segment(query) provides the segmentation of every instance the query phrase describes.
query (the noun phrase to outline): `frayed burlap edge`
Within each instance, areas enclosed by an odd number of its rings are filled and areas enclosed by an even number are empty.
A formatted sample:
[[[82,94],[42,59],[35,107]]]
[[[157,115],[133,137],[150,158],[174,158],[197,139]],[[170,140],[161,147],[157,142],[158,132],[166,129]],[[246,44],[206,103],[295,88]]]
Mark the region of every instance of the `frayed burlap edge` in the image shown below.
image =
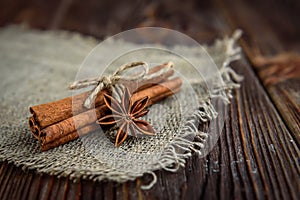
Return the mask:
[[[241,31],[236,31],[231,38],[226,37],[222,40],[218,40],[210,47],[206,47],[209,53],[210,50],[222,47],[226,47],[225,52],[226,59],[223,62],[222,66],[219,66],[224,85],[216,86],[210,96],[200,99],[201,109],[197,110],[187,121],[180,134],[171,141],[169,145],[165,148],[164,152],[157,163],[151,169],[163,169],[172,172],[176,172],[180,167],[184,167],[187,158],[191,156],[193,152],[197,153],[198,155],[202,155],[202,150],[209,134],[198,130],[198,124],[203,123],[216,118],[218,114],[211,103],[212,98],[221,98],[225,103],[229,103],[232,96],[231,94],[232,90],[239,87],[238,82],[242,79],[230,68],[229,64],[233,61],[239,59],[240,55],[240,48],[235,46],[236,40],[240,37]],[[33,158],[30,160],[26,159],[22,163],[20,159],[19,162],[9,159],[3,155],[0,159],[12,162],[16,165],[28,169],[35,169],[39,172],[43,172],[47,173],[48,166],[43,165],[42,161]],[[96,181],[97,180],[102,180],[107,178],[107,174],[104,176],[101,171],[97,173],[92,173],[88,171],[81,171],[80,177]],[[115,178],[116,174],[111,174],[111,179],[120,182],[124,182],[128,180],[133,180],[138,177],[144,175],[142,174],[123,174],[124,178]],[[78,176],[78,173],[71,171],[66,171],[56,170],[51,173],[52,175],[63,176],[67,176],[71,179]],[[153,176],[152,182],[148,185],[142,186],[142,189],[149,189],[156,183],[157,177],[153,171],[147,171],[143,173],[147,173]],[[24,164],[26,161],[26,167]]]
[[[230,99],[232,98],[232,90],[240,87],[239,82],[244,78],[236,73],[229,65],[233,61],[240,59],[240,55],[241,49],[238,47],[236,47],[236,42],[240,37],[242,32],[240,30],[236,30],[231,38],[225,37],[223,41],[217,40],[211,48],[218,48],[221,42],[226,44],[226,59],[223,64],[220,69],[220,73],[224,84],[215,87],[209,97],[201,98],[200,108],[190,117],[183,128],[181,133],[171,141],[169,145],[165,150],[158,163],[159,167],[167,171],[174,172],[178,171],[179,168],[185,166],[186,160],[189,157],[194,153],[198,154],[200,157],[202,154],[202,150],[207,139],[210,133],[203,132],[198,130],[198,125],[202,123],[206,123],[207,121],[215,119],[218,115],[214,107],[211,103],[211,99],[215,98],[219,98],[226,104],[230,103]],[[157,181],[156,175],[151,171],[146,172],[150,174],[154,177],[152,181],[149,185],[142,186],[142,189],[148,189],[152,188]],[[190,140],[190,138],[194,138],[194,140]]]

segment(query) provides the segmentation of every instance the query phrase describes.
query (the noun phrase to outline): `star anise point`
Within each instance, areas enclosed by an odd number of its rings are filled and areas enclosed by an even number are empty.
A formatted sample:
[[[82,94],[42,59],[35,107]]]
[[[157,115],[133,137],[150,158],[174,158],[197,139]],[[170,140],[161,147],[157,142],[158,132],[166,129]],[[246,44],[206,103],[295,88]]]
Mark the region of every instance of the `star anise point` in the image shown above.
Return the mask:
[[[119,146],[127,139],[128,135],[135,136],[133,137],[138,137],[138,134],[147,135],[155,135],[155,132],[151,125],[145,120],[137,119],[147,114],[149,111],[147,107],[149,101],[149,97],[147,96],[137,100],[138,101],[132,102],[132,101],[129,89],[126,86],[122,95],[121,102],[119,102],[111,96],[107,94],[104,94],[104,99],[105,105],[109,108],[112,113],[101,118],[97,121],[98,124],[103,125],[109,125],[118,124],[119,128],[116,135],[115,146]]]

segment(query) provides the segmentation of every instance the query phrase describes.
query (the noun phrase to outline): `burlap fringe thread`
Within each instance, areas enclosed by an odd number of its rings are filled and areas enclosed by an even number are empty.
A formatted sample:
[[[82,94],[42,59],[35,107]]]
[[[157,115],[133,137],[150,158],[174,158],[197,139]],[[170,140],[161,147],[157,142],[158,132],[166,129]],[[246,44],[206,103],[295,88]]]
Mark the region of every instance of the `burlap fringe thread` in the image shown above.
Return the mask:
[[[229,64],[233,61],[240,59],[240,48],[235,46],[236,41],[238,40],[241,34],[241,30],[236,30],[231,38],[225,37],[222,42],[227,44],[226,53],[227,57],[220,70],[221,75],[225,85],[220,85],[215,88],[210,96],[200,99],[200,109],[195,112],[187,121],[180,134],[173,139],[160,158],[156,168],[161,168],[167,171],[176,172],[181,167],[185,167],[186,159],[191,156],[193,152],[201,156],[204,145],[208,137],[208,133],[199,131],[197,126],[199,123],[203,123],[216,118],[218,114],[211,103],[211,99],[216,98],[222,99],[225,104],[229,103],[232,96],[232,90],[240,87],[239,83],[242,79],[242,77],[238,75],[230,68]],[[47,171],[47,166],[42,166],[43,164],[33,158],[31,160],[25,159],[24,161],[20,160],[17,162],[5,157],[1,156],[2,159],[13,162],[18,166],[22,163],[26,162],[26,167],[24,164],[22,168],[33,169],[39,169],[39,172]],[[154,186],[157,181],[157,177],[153,171],[147,171],[143,174],[149,174],[153,176],[153,180],[147,185],[142,185],[140,188],[145,190],[150,189]],[[64,176],[69,176],[71,180],[73,176],[72,171],[69,172],[65,171],[57,171],[51,174],[53,175]],[[94,180],[102,180],[102,175],[98,173],[96,174],[89,174],[89,179]],[[119,182],[123,182],[127,180],[132,180],[132,178],[137,178],[128,175],[127,179],[120,179]],[[194,138],[194,140],[190,140],[190,138]],[[215,46],[219,41],[216,41]],[[39,167],[36,166],[38,163]]]
[[[225,84],[215,87],[211,95],[202,102],[199,109],[188,120],[183,128],[181,133],[171,141],[169,147],[166,148],[158,163],[162,169],[172,172],[176,172],[180,167],[185,167],[186,159],[191,156],[193,152],[199,154],[197,155],[202,155],[201,149],[203,149],[207,138],[209,134],[205,132],[199,131],[197,125],[200,123],[204,123],[210,120],[215,119],[218,115],[214,107],[211,103],[210,98],[218,98],[222,99],[225,104],[229,104],[232,97],[232,90],[240,87],[239,82],[243,80],[243,77],[237,74],[229,65],[233,61],[240,59],[240,53],[241,49],[238,47],[234,47],[235,43],[240,37],[242,33],[240,30],[236,30],[231,38],[226,38],[224,39],[227,44],[227,55],[229,55],[220,70],[221,75],[223,80]],[[154,186],[157,181],[157,178],[154,172],[148,171],[147,173],[153,175],[153,181],[148,185],[144,185],[140,187],[145,190],[150,189]],[[175,148],[183,150],[184,153],[176,152]],[[198,139],[193,141],[184,138],[196,138]]]

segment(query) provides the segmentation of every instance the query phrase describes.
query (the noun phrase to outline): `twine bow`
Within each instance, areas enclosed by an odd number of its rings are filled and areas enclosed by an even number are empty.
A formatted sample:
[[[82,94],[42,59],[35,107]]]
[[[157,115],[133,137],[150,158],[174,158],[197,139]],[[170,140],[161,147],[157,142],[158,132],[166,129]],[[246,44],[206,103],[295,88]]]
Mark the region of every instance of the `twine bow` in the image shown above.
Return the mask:
[[[87,98],[84,103],[85,108],[91,108],[95,99],[97,95],[101,90],[105,88],[112,89],[112,88],[119,80],[136,81],[145,78],[149,79],[161,75],[170,69],[173,65],[173,63],[169,62],[167,63],[167,67],[164,68],[155,73],[147,75],[149,70],[149,67],[147,63],[142,61],[138,61],[140,62],[134,62],[122,65],[111,75],[104,76],[92,78],[89,78],[73,82],[69,87],[70,90],[84,88],[92,85],[96,85],[92,92],[91,93]],[[122,74],[128,69],[137,67],[139,66],[143,66],[142,71],[133,75],[128,75]]]

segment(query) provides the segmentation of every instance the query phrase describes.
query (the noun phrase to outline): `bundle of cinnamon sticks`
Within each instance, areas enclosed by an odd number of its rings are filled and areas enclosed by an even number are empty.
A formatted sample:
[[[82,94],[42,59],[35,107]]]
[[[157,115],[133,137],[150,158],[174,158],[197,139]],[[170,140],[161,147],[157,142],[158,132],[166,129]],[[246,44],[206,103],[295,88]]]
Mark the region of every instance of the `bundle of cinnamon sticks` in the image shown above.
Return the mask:
[[[68,97],[57,101],[30,107],[30,111],[32,115],[29,119],[29,127],[35,137],[39,140],[43,151],[54,148],[94,131],[100,128],[100,125],[96,124],[96,120],[108,114],[109,110],[104,102],[104,94],[111,93],[106,89],[105,89],[98,93],[94,103],[96,108],[88,109],[83,105],[90,92],[86,92],[72,97]],[[141,79],[140,81],[129,81],[121,80],[119,81],[133,92],[132,99],[137,100],[147,96],[150,98],[148,105],[149,106],[179,91],[181,87],[182,82],[179,77],[172,78],[174,71],[172,68],[161,75],[145,80]],[[170,63],[166,63],[154,67],[149,70],[148,74],[152,74],[168,66]]]

